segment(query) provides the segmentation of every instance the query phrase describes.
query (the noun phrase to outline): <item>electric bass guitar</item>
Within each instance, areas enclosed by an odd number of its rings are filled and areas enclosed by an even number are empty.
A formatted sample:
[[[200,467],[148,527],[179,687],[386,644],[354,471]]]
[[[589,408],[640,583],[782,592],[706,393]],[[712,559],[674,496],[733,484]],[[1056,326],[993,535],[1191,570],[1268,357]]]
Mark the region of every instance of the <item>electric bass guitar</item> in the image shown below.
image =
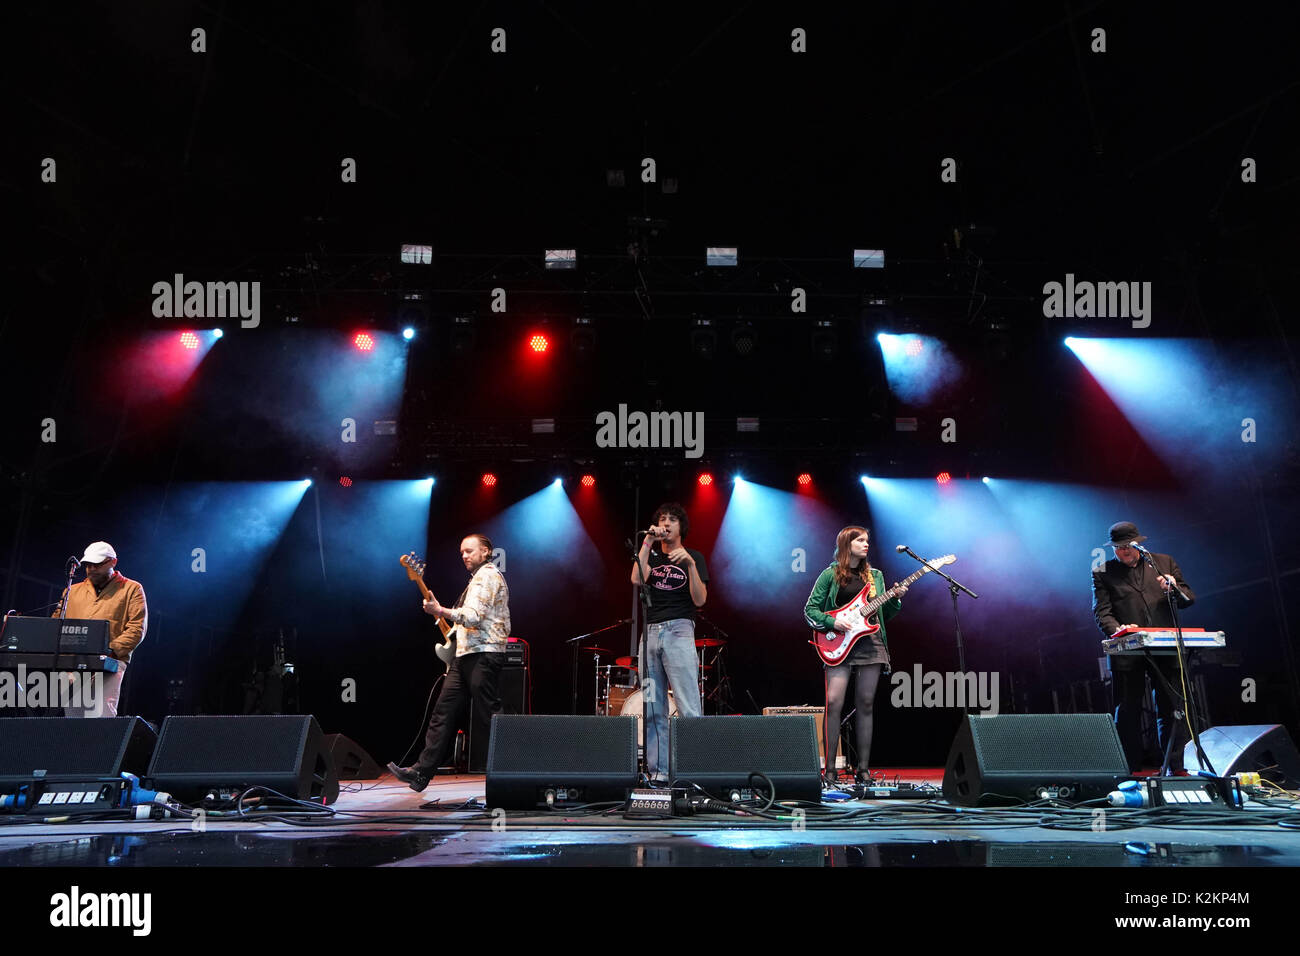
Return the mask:
[[[925,574],[956,561],[956,555],[950,554],[929,561],[920,569],[875,598],[869,598],[869,585],[864,587],[851,601],[839,608],[828,612],[837,622],[842,621],[849,625],[847,630],[814,631],[810,641],[822,661],[828,665],[836,665],[847,659],[853,647],[860,638],[879,632],[878,609],[904,589]]]
[[[440,617],[435,620],[444,639],[436,645],[435,652],[439,659],[449,668],[455,656],[455,645],[457,637],[462,631],[462,626],[458,624],[453,626]],[[425,601],[432,599],[431,593],[423,581],[422,576],[427,565],[413,551],[408,554],[400,556],[399,561],[406,570],[407,576],[416,583]]]

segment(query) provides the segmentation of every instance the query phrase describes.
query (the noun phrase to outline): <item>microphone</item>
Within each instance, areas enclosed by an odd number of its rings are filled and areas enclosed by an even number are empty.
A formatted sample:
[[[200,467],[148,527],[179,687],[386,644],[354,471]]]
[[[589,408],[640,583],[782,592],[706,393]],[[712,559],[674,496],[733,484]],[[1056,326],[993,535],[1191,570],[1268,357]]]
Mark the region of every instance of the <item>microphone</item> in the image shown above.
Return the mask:
[[[69,562],[75,567],[79,567],[82,563],[75,555],[69,557]]]
[[[905,552],[910,549],[905,545],[897,545],[896,548],[896,552],[901,553]]]
[[[1146,554],[1150,554],[1149,550],[1136,541],[1132,541],[1129,546],[1130,547],[1142,553]]]

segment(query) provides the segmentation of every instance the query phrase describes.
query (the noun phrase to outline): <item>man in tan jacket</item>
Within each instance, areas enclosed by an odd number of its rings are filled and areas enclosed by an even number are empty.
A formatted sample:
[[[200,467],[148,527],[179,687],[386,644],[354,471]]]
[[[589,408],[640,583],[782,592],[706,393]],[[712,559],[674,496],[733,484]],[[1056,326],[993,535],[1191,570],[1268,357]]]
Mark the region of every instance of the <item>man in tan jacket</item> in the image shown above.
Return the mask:
[[[117,555],[110,543],[99,541],[88,546],[80,562],[87,577],[65,591],[67,618],[105,620],[109,622],[110,653],[119,663],[118,671],[105,675],[102,712],[100,716],[115,717],[123,679],[133,651],[144,640],[148,618],[145,594],[140,583],[126,577],[116,570]],[[68,708],[68,716],[89,716],[89,712],[74,712]]]

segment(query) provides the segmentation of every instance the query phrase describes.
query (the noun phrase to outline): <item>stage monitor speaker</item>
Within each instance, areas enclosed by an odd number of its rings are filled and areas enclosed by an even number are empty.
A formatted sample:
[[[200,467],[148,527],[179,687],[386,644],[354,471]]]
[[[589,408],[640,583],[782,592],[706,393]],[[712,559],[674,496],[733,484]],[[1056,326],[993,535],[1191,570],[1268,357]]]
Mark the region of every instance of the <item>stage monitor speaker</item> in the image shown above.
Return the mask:
[[[715,716],[670,720],[670,775],[676,787],[697,784],[715,797],[727,799],[730,792],[766,786],[752,774],[761,773],[771,781],[777,800],[801,800],[820,803],[821,797],[821,767],[815,719],[809,716]]]
[[[313,715],[247,715],[243,716],[174,716],[166,718],[148,774],[153,786],[192,803],[214,790],[242,790],[252,787],[265,787],[292,798],[332,804],[339,794],[338,779],[320,729]]]
[[[107,718],[24,717],[0,720],[0,791],[12,793],[12,788],[31,782],[35,771],[44,771],[47,777],[117,777],[123,772],[144,776],[158,740],[156,729],[146,721],[134,716]]]
[[[367,751],[350,738],[342,734],[329,734],[324,737],[325,745],[339,780],[377,780],[385,772]]]
[[[1073,803],[1105,796],[1130,774],[1111,716],[1104,714],[1020,714],[992,716],[968,716],[958,728],[947,759],[943,781],[943,794],[952,803],[965,806],[996,802],[1011,803],[1034,801],[1050,797]]]
[[[1288,789],[1300,788],[1300,753],[1283,725],[1228,725],[1209,728],[1200,733],[1201,746],[1218,776],[1227,776],[1240,772],[1259,772],[1266,778]],[[1184,766],[1191,771],[1200,768],[1193,742],[1189,742],[1184,749]]]
[[[629,717],[522,715],[497,714],[493,718],[486,773],[486,807],[523,810],[543,807],[623,800],[638,781],[636,718]]]

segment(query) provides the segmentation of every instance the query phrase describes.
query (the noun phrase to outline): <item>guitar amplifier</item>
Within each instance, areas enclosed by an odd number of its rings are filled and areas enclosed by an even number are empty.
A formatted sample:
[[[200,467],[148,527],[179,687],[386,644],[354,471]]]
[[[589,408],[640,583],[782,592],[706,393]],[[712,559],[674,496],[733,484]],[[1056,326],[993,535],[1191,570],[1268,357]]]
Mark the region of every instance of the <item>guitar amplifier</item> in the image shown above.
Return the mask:
[[[821,765],[825,770],[825,707],[803,706],[767,707],[762,710],[763,716],[775,716],[810,715],[814,716],[817,730],[818,751]],[[843,753],[842,736],[841,741],[837,744],[836,759],[836,769],[843,768],[845,764]]]

